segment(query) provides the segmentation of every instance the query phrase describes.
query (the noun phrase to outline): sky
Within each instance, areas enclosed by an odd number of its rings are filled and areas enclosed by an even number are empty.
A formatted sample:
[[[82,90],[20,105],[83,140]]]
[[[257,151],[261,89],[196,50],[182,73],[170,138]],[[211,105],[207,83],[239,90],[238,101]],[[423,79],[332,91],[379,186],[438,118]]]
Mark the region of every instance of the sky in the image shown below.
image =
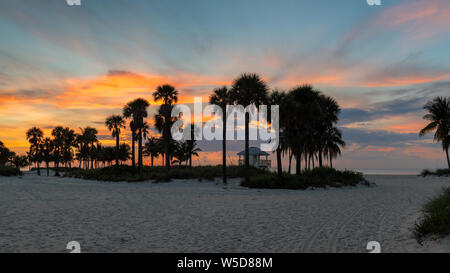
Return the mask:
[[[139,96],[150,100],[149,116],[153,116],[158,106],[152,100],[152,93],[159,84],[170,83],[180,91],[180,103],[192,103],[194,96],[202,96],[205,102],[214,88],[230,84],[242,72],[258,73],[273,90],[288,90],[298,85],[308,84],[337,99],[342,109],[339,125],[347,144],[342,157],[334,163],[338,168],[361,169],[392,169],[413,170],[444,167],[445,161],[441,146],[432,142],[432,134],[419,139],[418,131],[425,126],[423,104],[437,96],[450,96],[450,0],[382,0],[382,6],[369,6],[365,0],[328,1],[274,0],[191,0],[187,1],[115,0],[81,0],[81,6],[68,6],[65,0],[0,0],[0,140],[17,153],[27,151],[26,130],[34,126],[42,128],[47,136],[56,125],[68,126],[79,131],[79,127],[92,126],[99,130],[99,139],[107,146],[114,142],[104,125],[105,118],[112,114],[120,114],[123,104]],[[204,151],[195,162],[202,164],[220,161],[220,143],[202,145]],[[235,152],[243,149],[243,142],[229,144],[230,161],[234,160]],[[129,132],[124,132],[122,141],[129,140]]]

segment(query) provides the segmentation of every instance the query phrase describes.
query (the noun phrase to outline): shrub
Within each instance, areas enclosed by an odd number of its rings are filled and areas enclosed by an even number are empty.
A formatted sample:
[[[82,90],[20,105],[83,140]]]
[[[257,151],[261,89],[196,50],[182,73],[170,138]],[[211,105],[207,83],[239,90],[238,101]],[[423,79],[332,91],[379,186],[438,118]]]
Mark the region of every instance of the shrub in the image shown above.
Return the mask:
[[[419,243],[425,236],[430,235],[445,236],[450,234],[450,188],[447,188],[439,195],[433,199],[428,202],[423,208],[424,216],[420,222],[415,224],[414,230],[414,234]]]
[[[157,182],[167,181],[165,170],[165,168],[160,166],[154,167],[144,167],[142,177],[139,176],[138,169],[131,166],[121,166],[117,167],[113,166],[96,169],[73,169],[69,170],[63,175],[66,177],[73,177],[91,180],[110,181],[122,181],[135,182],[149,180],[153,180]],[[184,179],[213,180],[214,178],[222,176],[222,168],[219,164],[218,166],[197,166],[193,167],[179,166],[172,166],[169,173],[169,179]],[[238,177],[243,177],[245,173],[245,168],[238,166],[229,166],[227,169],[227,176],[231,178]],[[255,175],[259,173],[269,173],[269,172],[252,168],[248,171],[250,175]]]
[[[22,172],[17,168],[7,166],[4,166],[0,167],[0,176],[18,176],[22,175]]]
[[[267,188],[290,189],[324,188],[329,187],[355,186],[359,184],[370,186],[370,183],[364,178],[363,174],[347,170],[343,171],[339,171],[328,167],[324,167],[305,171],[300,175],[296,175],[284,174],[281,179],[274,173],[257,175],[251,176],[249,182],[243,181],[241,182],[241,186],[252,188]]]

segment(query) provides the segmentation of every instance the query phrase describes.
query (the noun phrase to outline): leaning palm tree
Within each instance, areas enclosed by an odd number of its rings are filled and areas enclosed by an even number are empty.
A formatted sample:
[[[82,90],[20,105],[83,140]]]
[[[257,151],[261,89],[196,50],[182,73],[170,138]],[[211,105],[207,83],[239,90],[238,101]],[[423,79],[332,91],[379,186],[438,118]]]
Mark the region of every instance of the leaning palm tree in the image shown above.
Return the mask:
[[[262,104],[266,103],[268,95],[268,88],[264,80],[263,80],[256,74],[247,73],[243,73],[241,76],[234,80],[232,88],[230,93],[233,103],[240,104],[246,107],[253,104],[257,107]],[[249,179],[248,171],[249,169],[249,113],[247,110],[245,113],[245,167],[247,171],[245,173],[245,179],[248,183]]]
[[[226,86],[224,86],[216,89],[212,92],[214,92],[210,97],[210,98],[209,102],[222,108],[223,135],[222,140],[222,167],[223,183],[226,184],[227,182],[227,178],[226,169],[227,171],[226,162],[226,126],[227,112],[226,114],[227,108],[226,110],[227,106],[228,105],[232,103],[231,99],[230,92]]]
[[[33,127],[26,132],[26,137],[30,144],[30,149],[29,154],[33,159],[36,165],[37,169],[37,175],[40,175],[40,164],[39,164],[41,160],[40,157],[40,145],[42,141],[43,136],[43,132],[40,128],[34,127]]]
[[[135,128],[137,130],[138,146],[138,163],[139,173],[142,177],[143,166],[143,162],[142,143],[143,136],[144,118],[148,117],[147,108],[151,105],[146,99],[139,98],[130,102],[124,107],[123,111],[123,115],[126,119],[132,117]]]
[[[448,167],[450,168],[449,148],[450,144],[450,97],[447,98],[443,97],[436,97],[431,101],[427,102],[423,108],[428,112],[422,118],[426,120],[431,122],[419,132],[419,136],[422,136],[429,132],[435,131],[434,137],[434,141],[442,143],[443,150],[445,150]]]
[[[119,152],[119,142],[120,138],[121,128],[125,128],[125,121],[122,116],[118,115],[112,115],[106,119],[105,124],[112,133],[112,137],[114,137],[116,141],[116,148],[115,155],[116,165],[118,168],[119,164],[119,160],[118,156]]]
[[[171,112],[168,110],[171,110],[173,104],[177,103],[178,99],[178,91],[171,85],[166,84],[157,87],[155,92],[153,94],[154,101],[162,101],[164,105],[161,105],[162,114],[165,121],[164,124],[163,135],[165,143],[165,152],[166,178],[169,178],[170,159],[169,150],[169,144],[170,138],[169,136],[170,132],[170,128],[169,126],[171,118]]]

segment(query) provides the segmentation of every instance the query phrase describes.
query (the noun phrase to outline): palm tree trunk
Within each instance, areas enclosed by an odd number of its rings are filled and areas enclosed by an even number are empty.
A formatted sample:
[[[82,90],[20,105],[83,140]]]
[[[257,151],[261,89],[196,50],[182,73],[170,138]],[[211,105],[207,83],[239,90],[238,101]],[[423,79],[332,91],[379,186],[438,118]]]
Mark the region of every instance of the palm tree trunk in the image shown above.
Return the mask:
[[[297,152],[295,156],[296,162],[296,175],[300,175],[301,173],[301,153],[299,152]]]
[[[222,170],[223,180],[223,184],[227,184],[227,175],[226,156],[226,109],[227,108],[223,109],[223,130],[222,149]]]
[[[319,156],[319,167],[322,167],[322,151],[320,148],[318,152]]]
[[[332,158],[330,154],[330,167],[333,168]]]
[[[249,113],[247,112],[245,112],[245,181],[248,182],[249,182]]]
[[[448,144],[446,148],[445,148],[447,160],[449,170],[450,168],[450,164],[449,151]]]
[[[292,160],[293,155],[292,151],[289,151],[289,162],[288,173],[291,174],[291,170]]]
[[[169,179],[170,158],[169,151],[169,142],[168,123],[169,117],[167,113],[166,115],[166,120],[164,124],[164,130],[165,148],[165,156],[166,178]]]
[[[115,157],[116,163],[117,168],[119,165],[119,157],[118,159],[119,155],[119,134],[117,133],[118,129],[116,127],[115,131],[116,129],[116,153]]]
[[[46,162],[46,168],[47,176],[49,176],[49,162]]]
[[[135,167],[135,133],[133,129],[132,134],[132,167]]]
[[[281,150],[280,146],[278,146],[276,151],[277,157],[277,168],[278,176],[281,177],[282,177],[282,169],[281,154]]]
[[[155,166],[154,165],[154,157],[155,156],[151,155],[151,167]]]
[[[142,128],[139,129],[138,142],[138,162],[139,172],[140,176],[142,176],[143,164],[142,145]]]
[[[38,161],[37,163],[37,175],[41,176],[40,175],[40,165]]]

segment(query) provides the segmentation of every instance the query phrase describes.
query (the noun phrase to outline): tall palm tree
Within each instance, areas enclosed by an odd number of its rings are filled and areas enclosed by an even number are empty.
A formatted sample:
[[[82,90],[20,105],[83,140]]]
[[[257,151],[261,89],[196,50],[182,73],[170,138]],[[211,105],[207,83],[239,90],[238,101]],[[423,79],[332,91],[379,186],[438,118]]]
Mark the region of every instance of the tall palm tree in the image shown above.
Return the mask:
[[[226,184],[227,182],[227,178],[226,169],[227,171],[226,162],[226,124],[227,116],[226,109],[227,105],[232,104],[231,96],[230,92],[226,86],[215,89],[210,97],[209,102],[222,108],[223,135],[222,142],[222,167],[223,183]]]
[[[166,84],[164,85],[158,86],[153,94],[154,101],[162,101],[163,103],[160,109],[162,112],[163,117],[165,121],[164,124],[164,129],[163,135],[165,143],[165,152],[166,178],[169,178],[170,160],[169,150],[170,132],[170,128],[169,126],[171,118],[171,110],[173,105],[178,102],[178,91],[171,85]]]
[[[426,120],[431,122],[419,132],[419,136],[422,136],[429,132],[435,131],[434,137],[434,141],[442,143],[442,147],[446,154],[447,163],[450,170],[449,145],[450,147],[450,97],[447,98],[443,97],[436,97],[431,101],[427,102],[423,108],[428,112],[422,118]]]
[[[107,127],[112,133],[112,137],[114,137],[116,141],[116,149],[115,153],[116,161],[116,165],[118,168],[119,164],[119,160],[118,156],[119,152],[119,142],[120,138],[121,128],[125,128],[125,121],[122,116],[118,115],[112,115],[106,119],[105,124]]]
[[[43,132],[40,128],[34,127],[33,127],[26,132],[26,137],[30,144],[30,150],[29,154],[33,159],[37,167],[37,174],[40,175],[40,160],[41,162],[40,153],[40,145],[42,141],[43,136]]]
[[[253,103],[256,107],[267,102],[268,92],[268,88],[266,83],[257,74],[247,73],[243,73],[241,76],[234,80],[231,91],[231,98],[234,103],[243,105],[245,108]],[[249,114],[247,111],[245,114],[245,167],[247,171],[245,173],[245,179],[248,183],[249,179],[248,171],[249,169]]]
[[[142,177],[143,165],[142,142],[143,136],[142,138],[143,133],[142,133],[144,125],[144,118],[148,117],[147,108],[151,105],[148,101],[142,98],[138,98],[130,102],[124,107],[123,111],[123,115],[126,119],[132,117],[135,128],[137,130],[138,146],[138,163],[139,173]]]

